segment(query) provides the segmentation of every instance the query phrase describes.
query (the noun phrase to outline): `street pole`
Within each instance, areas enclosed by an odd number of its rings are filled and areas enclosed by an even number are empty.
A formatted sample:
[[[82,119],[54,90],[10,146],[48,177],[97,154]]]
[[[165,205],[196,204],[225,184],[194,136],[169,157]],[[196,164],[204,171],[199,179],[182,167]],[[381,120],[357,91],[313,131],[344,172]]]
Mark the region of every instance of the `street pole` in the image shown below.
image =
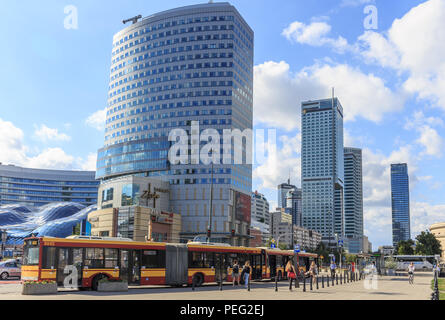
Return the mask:
[[[210,232],[210,238],[207,234],[207,240],[208,244],[210,242],[212,226],[212,222],[213,206],[213,175],[214,169],[213,160],[212,158],[211,173],[211,188],[210,199],[209,218],[209,225],[208,229]]]

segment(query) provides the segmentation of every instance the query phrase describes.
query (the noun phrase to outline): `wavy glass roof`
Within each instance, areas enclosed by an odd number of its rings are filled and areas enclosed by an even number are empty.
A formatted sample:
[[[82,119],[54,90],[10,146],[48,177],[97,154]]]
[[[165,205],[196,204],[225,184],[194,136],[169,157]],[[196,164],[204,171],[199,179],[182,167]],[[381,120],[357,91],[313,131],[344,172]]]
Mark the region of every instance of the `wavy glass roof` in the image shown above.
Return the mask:
[[[0,206],[0,229],[6,230],[8,235],[7,244],[14,245],[18,245],[23,243],[24,238],[28,237],[32,234],[39,236],[47,236],[64,238],[72,234],[73,227],[84,220],[86,220],[89,213],[97,209],[96,205],[86,207],[77,203],[67,203],[52,203],[41,207],[35,208],[18,205],[10,205]]]

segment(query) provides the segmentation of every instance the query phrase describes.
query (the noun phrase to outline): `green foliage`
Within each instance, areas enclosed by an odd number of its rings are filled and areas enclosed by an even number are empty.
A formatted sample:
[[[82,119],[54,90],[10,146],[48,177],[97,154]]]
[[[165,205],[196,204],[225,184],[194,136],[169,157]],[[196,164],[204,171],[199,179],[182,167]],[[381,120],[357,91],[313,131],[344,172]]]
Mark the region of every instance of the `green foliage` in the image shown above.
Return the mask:
[[[416,254],[421,255],[432,255],[441,254],[442,251],[440,242],[439,242],[433,234],[428,231],[424,232],[423,232],[416,237]]]
[[[346,259],[346,263],[350,263],[358,261],[357,260],[357,255],[353,254],[345,254]]]
[[[385,260],[385,268],[392,269],[396,269],[397,267],[397,263],[394,258],[390,257],[389,258]]]
[[[399,255],[414,255],[414,251],[413,247],[415,244],[413,240],[410,239],[406,241],[400,241],[397,245],[396,251],[395,252]]]

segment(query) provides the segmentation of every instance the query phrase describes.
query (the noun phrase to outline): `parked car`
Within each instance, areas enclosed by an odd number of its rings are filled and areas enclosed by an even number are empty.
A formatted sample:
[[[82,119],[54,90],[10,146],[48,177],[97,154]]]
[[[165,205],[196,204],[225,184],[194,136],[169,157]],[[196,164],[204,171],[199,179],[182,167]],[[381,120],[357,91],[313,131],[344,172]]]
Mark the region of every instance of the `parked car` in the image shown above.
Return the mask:
[[[21,265],[14,259],[15,260],[10,260],[2,262],[0,262],[0,280],[6,280],[12,278],[20,278],[21,276]]]

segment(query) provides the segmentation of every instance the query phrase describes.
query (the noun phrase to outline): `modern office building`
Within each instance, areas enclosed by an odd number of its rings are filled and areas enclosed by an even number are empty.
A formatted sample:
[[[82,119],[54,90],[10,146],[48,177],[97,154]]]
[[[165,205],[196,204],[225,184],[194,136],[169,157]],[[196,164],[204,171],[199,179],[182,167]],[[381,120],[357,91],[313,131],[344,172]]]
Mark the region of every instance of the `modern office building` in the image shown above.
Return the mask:
[[[409,185],[409,181],[408,168],[407,164],[391,164],[391,189],[392,211],[392,221],[393,243],[395,248],[400,241],[405,241],[411,239],[410,226],[410,208]]]
[[[359,253],[362,251],[364,245],[363,222],[363,194],[362,171],[362,150],[357,148],[348,148],[344,148],[344,183],[345,217],[344,221],[345,227],[345,237],[349,239],[349,253]]]
[[[340,239],[344,237],[344,156],[343,133],[343,109],[340,101],[336,98],[303,102],[302,107],[302,215],[303,227],[319,232],[323,235],[324,240],[333,239],[336,233]]]
[[[270,225],[270,221],[269,204],[267,200],[264,195],[256,191],[252,193],[251,198],[251,210],[252,222],[255,221],[269,225]]]
[[[251,214],[252,166],[248,162],[225,164],[215,161],[212,180],[212,167],[195,158],[199,153],[199,148],[208,142],[200,133],[207,129],[216,129],[221,136],[224,130],[238,129],[242,132],[253,127],[253,71],[254,33],[236,9],[228,3],[209,3],[178,8],[151,15],[126,27],[114,36],[113,43],[104,147],[98,151],[97,178],[103,181],[119,176],[132,175],[156,177],[170,183],[171,211],[182,215],[182,237],[185,241],[206,233],[209,226],[209,214],[211,210],[212,223],[210,227],[213,241],[244,245],[248,244]],[[168,156],[170,148],[176,141],[169,141],[169,134],[178,132],[179,128],[193,137],[187,140],[189,164],[170,163]],[[233,156],[233,151],[222,150],[221,154]],[[193,123],[199,124],[199,130],[190,128]],[[236,229],[236,238],[231,237],[231,229]],[[243,144],[242,151],[246,151],[251,147]],[[213,196],[211,201],[212,181],[213,185]],[[248,157],[244,153],[243,160]]]
[[[292,223],[297,226],[302,226],[302,191],[300,188],[297,188],[289,190],[286,196],[286,212],[292,215]]]
[[[297,187],[291,184],[290,183],[290,178],[287,183],[285,183],[278,185],[277,190],[278,188],[278,193],[277,197],[278,201],[278,208],[286,208],[287,202],[287,193],[291,190],[296,188]],[[277,208],[273,208],[274,210]]]
[[[10,165],[2,165],[0,162],[0,205],[9,204],[21,204],[29,206],[37,207],[56,202],[73,202],[88,206],[96,204],[99,182],[95,180],[95,172],[90,171],[47,170],[26,168]]]

